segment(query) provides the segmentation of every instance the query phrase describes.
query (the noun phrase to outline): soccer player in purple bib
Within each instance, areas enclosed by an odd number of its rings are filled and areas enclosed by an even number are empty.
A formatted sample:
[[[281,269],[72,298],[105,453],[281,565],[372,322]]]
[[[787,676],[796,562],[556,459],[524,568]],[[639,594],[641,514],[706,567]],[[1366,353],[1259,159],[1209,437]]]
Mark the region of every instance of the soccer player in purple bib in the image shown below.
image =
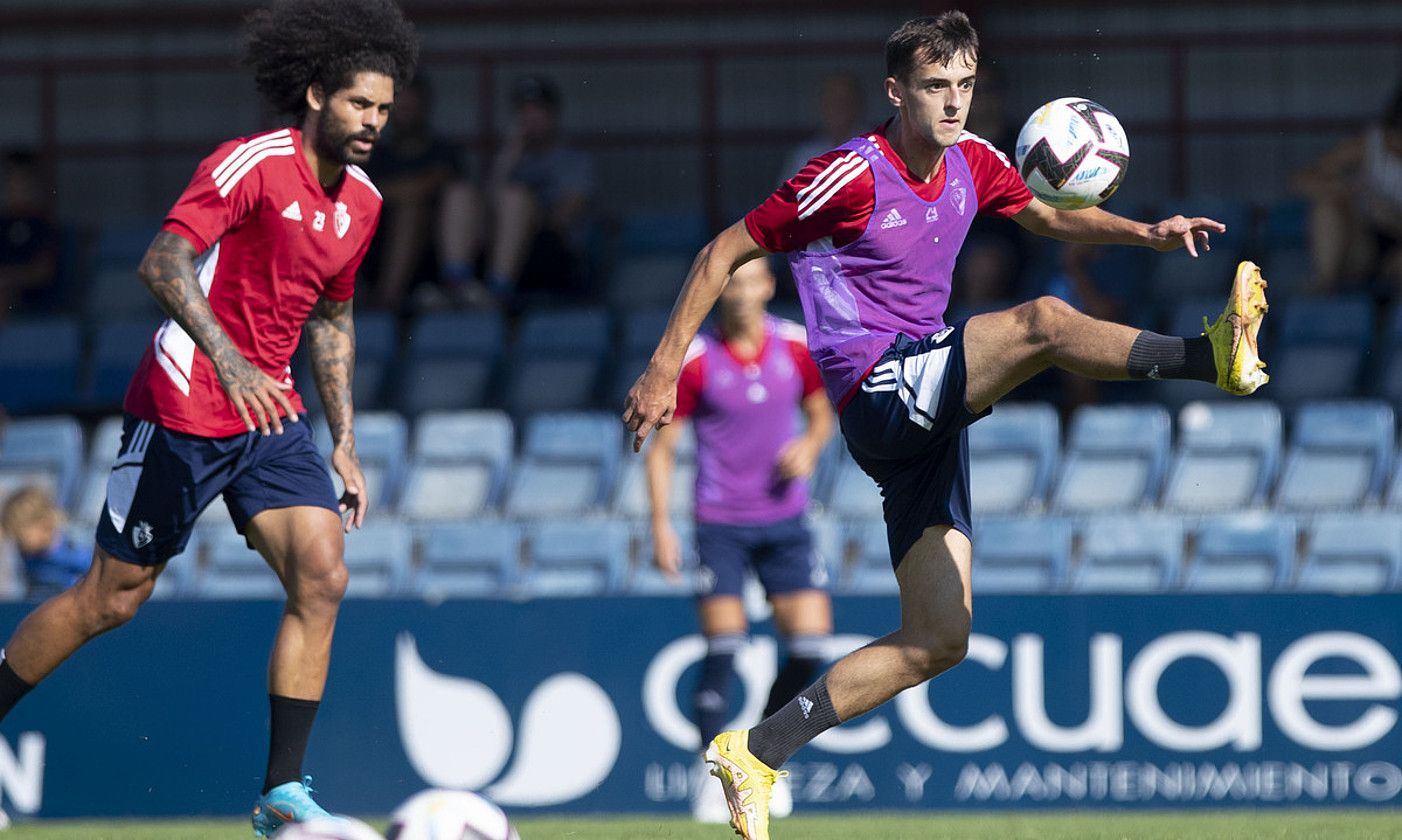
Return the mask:
[[[706,751],[727,797],[734,828],[747,840],[768,840],[768,801],[778,770],[803,743],[958,664],[965,654],[971,623],[971,542],[967,426],[989,412],[996,401],[1040,371],[1053,366],[1096,379],[1197,379],[1234,394],[1249,394],[1266,381],[1255,335],[1266,310],[1265,281],[1249,261],[1238,265],[1226,310],[1202,337],[1173,337],[1093,319],[1052,297],[1043,298],[951,325],[944,320],[954,262],[975,212],[1001,213],[1035,233],[1073,242],[1141,245],[1165,252],[1184,246],[1193,257],[1223,225],[1210,219],[1176,216],[1150,225],[1095,209],[1058,211],[1031,197],[1003,156],[963,128],[975,86],[979,39],[964,13],[953,11],[904,23],[887,41],[886,95],[897,114],[880,127],[815,160],[742,220],[719,234],[697,257],[650,364],[628,395],[622,418],[639,449],[649,432],[673,419],[677,378],[687,347],[735,268],[768,252],[786,252],[803,303],[809,342],[852,455],[882,489],[889,546],[900,593],[901,627],[837,662],[826,675],[751,730],[720,733]]]
[[[818,370],[808,353],[803,326],[767,314],[766,305],[775,292],[775,279],[765,259],[741,265],[721,293],[717,329],[699,334],[688,349],[678,384],[673,424],[660,428],[646,456],[655,563],[673,577],[681,571],[681,545],[669,518],[668,501],[677,440],[682,432],[682,420],[692,420],[697,438],[695,493],[696,544],[699,563],[696,586],[698,616],[708,647],[693,697],[702,750],[723,730],[730,713],[729,693],[735,655],[747,642],[748,624],[742,598],[745,576],[753,568],[772,605],[775,626],[788,653],[771,689],[764,713],[766,717],[793,699],[822,670],[832,626],[826,571],[814,554],[811,535],[802,517],[808,506],[807,482],[833,429],[833,414]],[[693,815],[703,822],[725,822],[729,816],[719,788],[706,784],[693,800]],[[775,788],[773,812],[781,817],[791,811],[791,794],[782,783]],[[802,408],[807,428],[800,428],[796,411]]]

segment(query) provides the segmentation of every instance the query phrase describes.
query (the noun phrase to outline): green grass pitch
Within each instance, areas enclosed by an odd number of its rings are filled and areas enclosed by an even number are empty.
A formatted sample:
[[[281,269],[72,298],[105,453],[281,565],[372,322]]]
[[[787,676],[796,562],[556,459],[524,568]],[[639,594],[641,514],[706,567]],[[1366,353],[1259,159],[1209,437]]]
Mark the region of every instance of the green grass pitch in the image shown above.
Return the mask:
[[[1283,840],[1402,840],[1402,811],[1297,811],[1060,813],[1016,814],[1004,813],[918,816],[878,814],[797,817],[774,822],[772,840],[928,840],[947,837],[956,840],[1237,840],[1244,838],[1276,838]],[[252,835],[245,820],[231,821],[57,822],[21,823],[5,834],[6,840],[246,840]],[[582,817],[516,820],[522,840],[722,840],[735,837],[726,826],[698,825],[684,819]],[[383,821],[371,821],[382,829]]]

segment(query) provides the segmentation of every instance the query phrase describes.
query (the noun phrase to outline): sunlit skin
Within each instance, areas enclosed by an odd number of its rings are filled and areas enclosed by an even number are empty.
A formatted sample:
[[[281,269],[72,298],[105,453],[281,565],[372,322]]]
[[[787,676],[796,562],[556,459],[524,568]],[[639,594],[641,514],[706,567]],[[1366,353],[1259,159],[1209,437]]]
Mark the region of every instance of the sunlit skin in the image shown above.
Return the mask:
[[[375,145],[388,122],[394,102],[394,83],[392,77],[372,71],[362,71],[355,74],[350,84],[327,97],[319,85],[309,85],[306,96],[308,110],[303,122],[303,154],[322,185],[331,187],[340,177],[347,164],[361,165],[368,162]]]
[[[885,82],[888,99],[897,110],[897,115],[886,136],[914,179],[928,181],[937,173],[945,150],[957,143],[968,117],[976,80],[977,60],[967,53],[957,53],[945,65],[928,61],[918,62],[906,78],[888,77]]]

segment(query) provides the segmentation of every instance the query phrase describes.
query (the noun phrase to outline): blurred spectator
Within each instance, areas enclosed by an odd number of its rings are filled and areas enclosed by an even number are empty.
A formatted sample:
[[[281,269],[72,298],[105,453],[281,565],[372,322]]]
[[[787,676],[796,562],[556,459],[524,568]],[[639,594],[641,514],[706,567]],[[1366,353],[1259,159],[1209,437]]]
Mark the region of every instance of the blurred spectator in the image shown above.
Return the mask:
[[[0,208],[0,320],[17,309],[50,308],[57,304],[55,287],[58,247],[57,231],[47,200],[47,192],[43,189],[35,155],[29,151],[13,150],[5,155],[3,163],[4,194]]]
[[[1012,218],[980,214],[974,219],[955,269],[951,307],[957,311],[985,311],[1026,296],[1019,284],[1029,261],[1030,237]],[[1006,78],[998,66],[990,62],[979,64],[976,84],[976,92],[966,125],[966,131],[981,137],[1001,153],[1011,159],[1019,126],[1009,117],[1006,101]]]
[[[398,312],[420,282],[430,302],[462,288],[471,277],[470,261],[480,247],[480,202],[464,175],[459,146],[436,132],[432,124],[433,91],[428,78],[420,73],[408,87],[397,94],[393,115],[384,137],[367,166],[385,201],[377,246],[378,258],[366,261],[376,269],[374,303],[382,308]]]
[[[93,550],[91,546],[79,547],[62,534],[63,516],[47,489],[31,486],[15,490],[0,509],[0,525],[8,541],[12,541],[21,563],[30,597],[51,595],[68,587],[86,572],[91,564]]]
[[[801,170],[809,160],[842,145],[862,131],[865,125],[865,106],[861,83],[856,74],[843,73],[827,76],[821,84],[818,106],[822,126],[817,133],[794,148],[786,159],[779,180],[786,180]]]
[[[561,135],[561,97],[554,82],[542,76],[523,76],[512,84],[513,125],[493,164],[488,185],[494,231],[487,256],[487,281],[492,293],[504,301],[523,293],[550,297],[576,297],[585,295],[583,262],[586,218],[594,188],[594,164],[589,154],[565,143]]]
[[[1402,86],[1398,87],[1382,120],[1367,127],[1361,134],[1346,139],[1295,175],[1294,187],[1311,200],[1310,231],[1313,293],[1326,293],[1363,287],[1383,303],[1394,297],[1402,280],[1402,194]]]

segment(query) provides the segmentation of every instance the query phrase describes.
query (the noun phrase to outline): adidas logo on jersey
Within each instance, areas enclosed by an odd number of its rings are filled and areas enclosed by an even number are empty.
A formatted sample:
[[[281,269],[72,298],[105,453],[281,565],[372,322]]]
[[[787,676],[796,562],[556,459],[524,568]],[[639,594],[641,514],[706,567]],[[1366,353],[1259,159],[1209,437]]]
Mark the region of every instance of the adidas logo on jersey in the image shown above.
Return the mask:
[[[283,210],[281,214],[283,218],[295,221],[302,221],[303,218],[300,207],[299,202],[294,200],[288,207]]]
[[[897,209],[893,208],[887,214],[880,225],[880,229],[886,230],[905,225],[907,224],[907,220],[901,215]]]

